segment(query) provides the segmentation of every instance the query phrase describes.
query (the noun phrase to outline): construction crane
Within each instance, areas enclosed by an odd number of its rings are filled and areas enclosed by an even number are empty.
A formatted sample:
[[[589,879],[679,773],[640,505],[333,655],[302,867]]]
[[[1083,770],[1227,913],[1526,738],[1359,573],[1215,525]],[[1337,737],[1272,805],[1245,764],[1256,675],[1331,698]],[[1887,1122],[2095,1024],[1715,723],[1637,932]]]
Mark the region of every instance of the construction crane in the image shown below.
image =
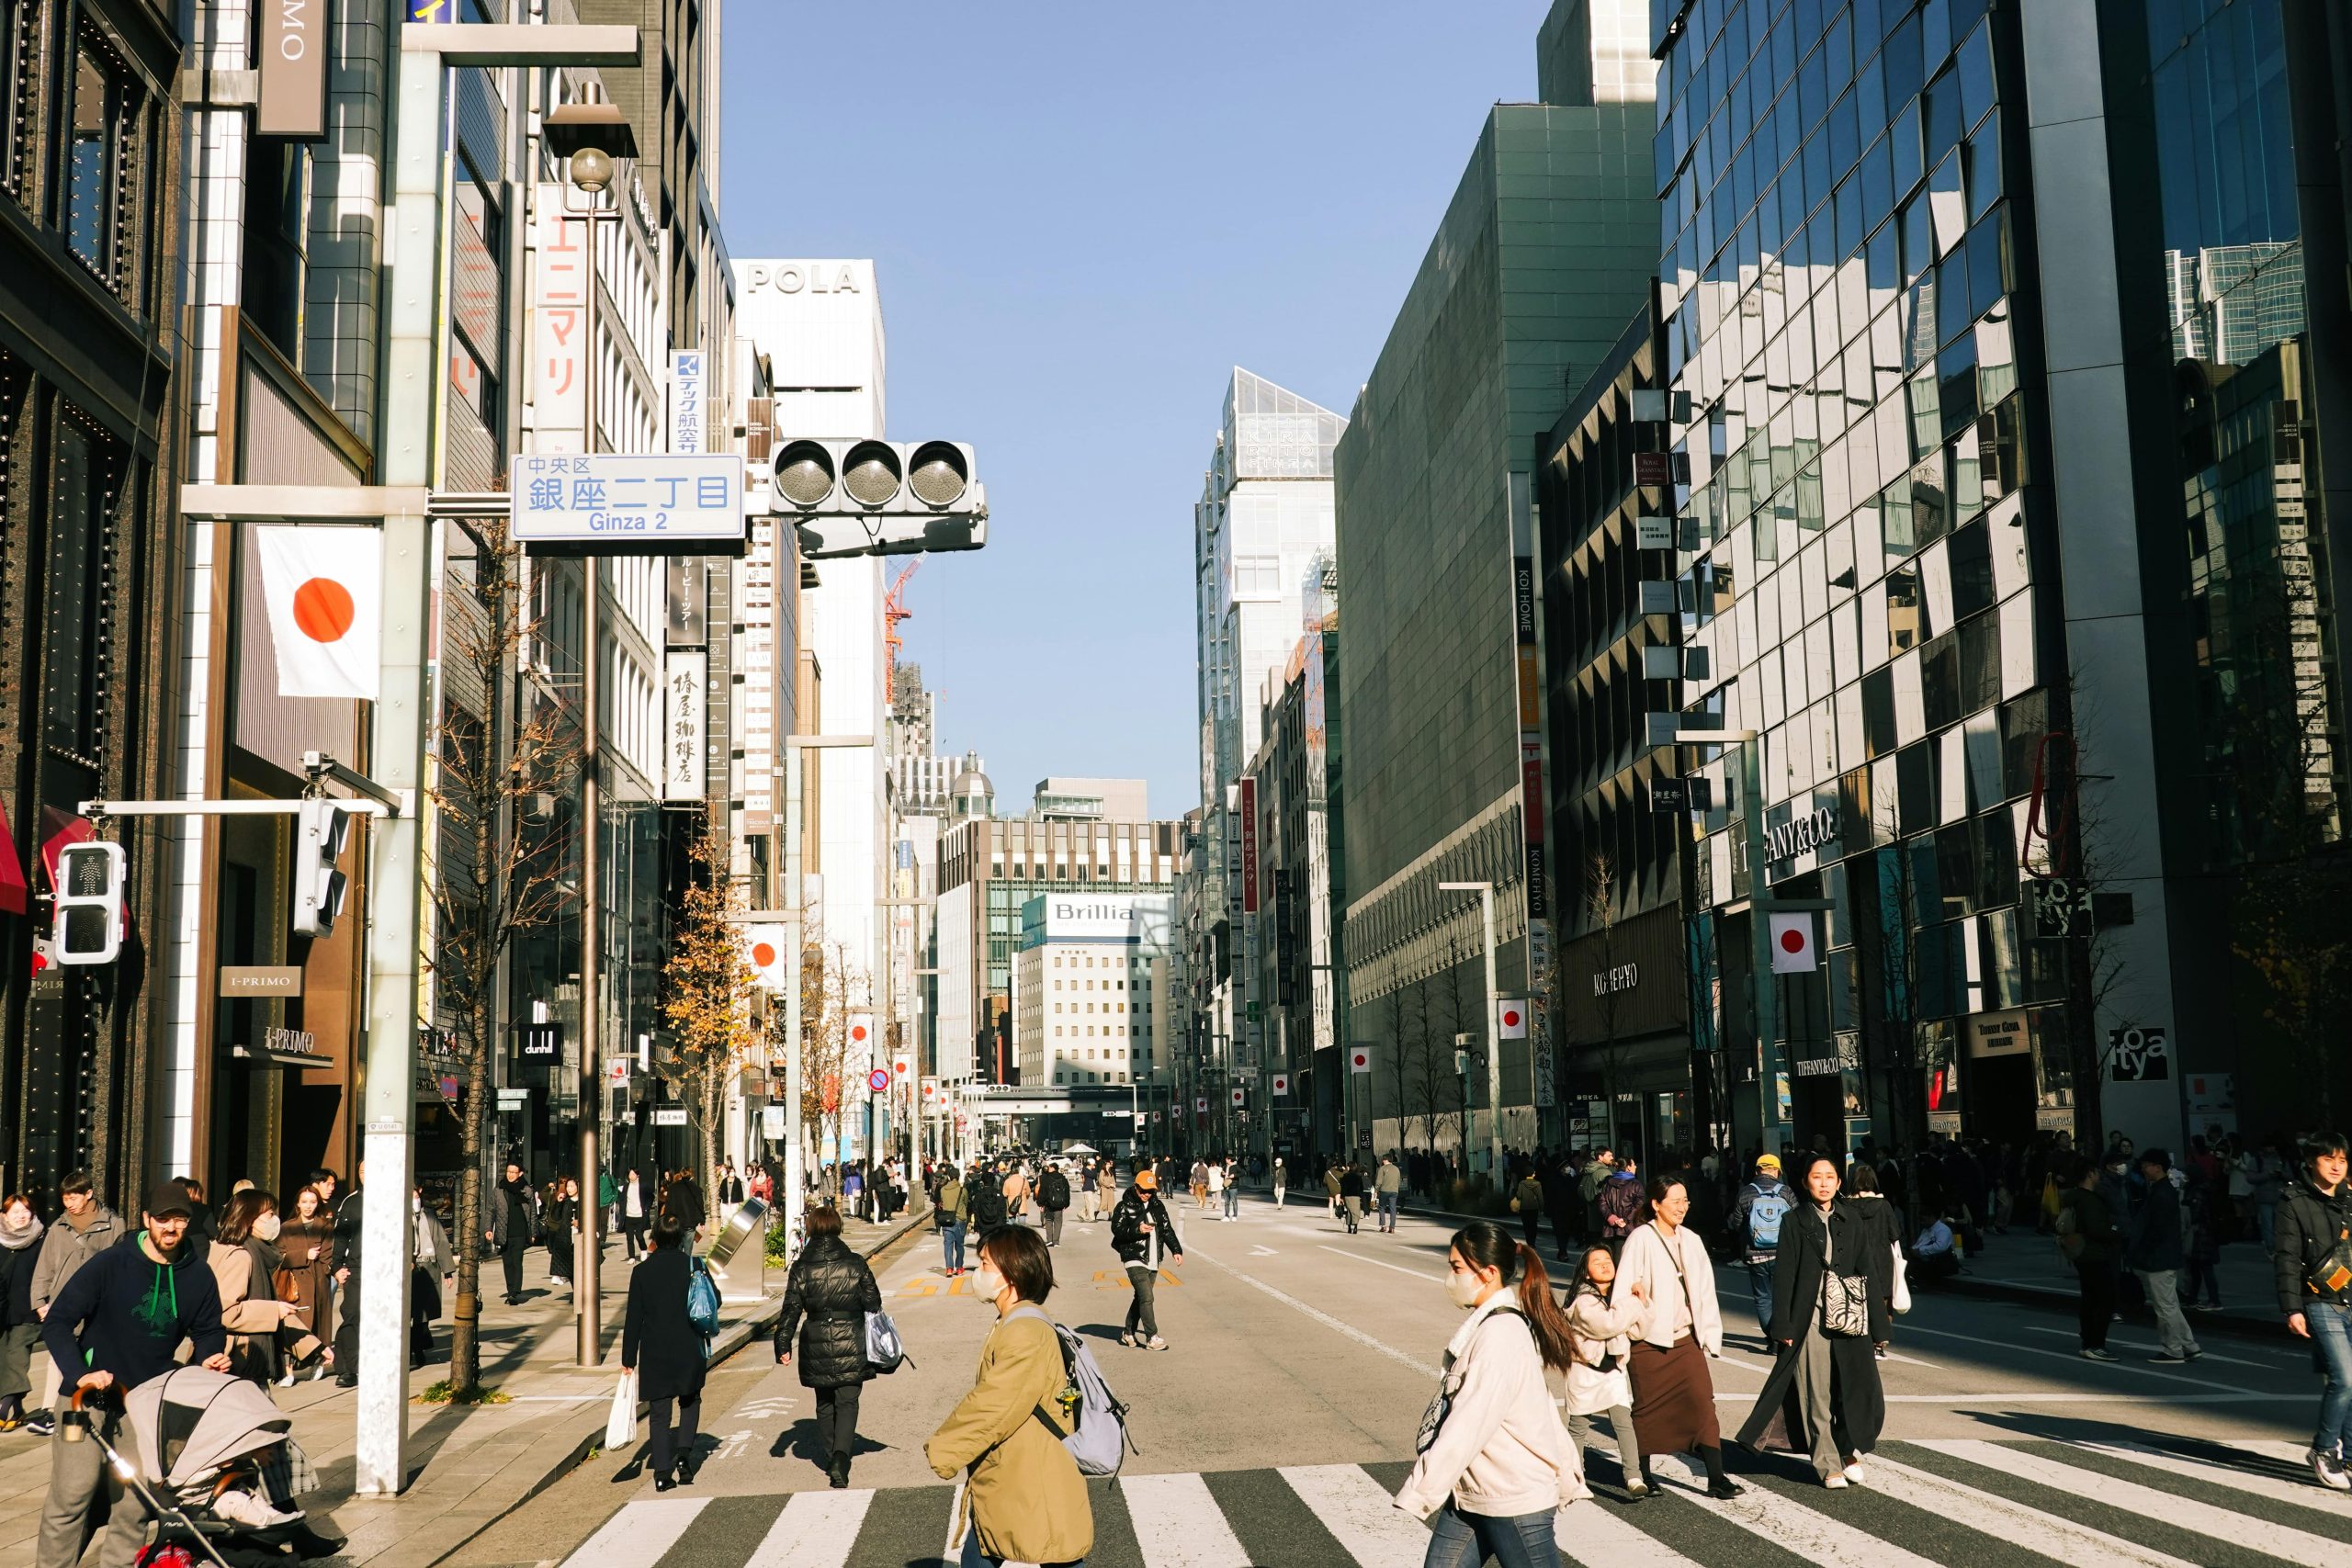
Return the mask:
[[[889,671],[893,677],[903,639],[899,630],[900,622],[911,617],[912,612],[905,607],[904,597],[907,585],[919,569],[922,558],[919,556],[909,561],[899,571],[887,591],[885,605],[886,637]]]

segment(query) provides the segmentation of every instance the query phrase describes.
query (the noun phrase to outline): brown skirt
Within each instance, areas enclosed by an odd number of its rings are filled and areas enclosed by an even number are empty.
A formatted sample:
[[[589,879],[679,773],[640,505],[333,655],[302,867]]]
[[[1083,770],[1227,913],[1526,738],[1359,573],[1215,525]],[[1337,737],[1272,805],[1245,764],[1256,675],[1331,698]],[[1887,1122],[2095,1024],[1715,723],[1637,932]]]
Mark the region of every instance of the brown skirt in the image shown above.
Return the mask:
[[[1670,1350],[1662,1350],[1643,1340],[1634,1341],[1629,1367],[1633,1395],[1633,1422],[1640,1453],[1689,1452],[1721,1444],[1721,1437],[1704,1352],[1694,1336],[1679,1341]]]

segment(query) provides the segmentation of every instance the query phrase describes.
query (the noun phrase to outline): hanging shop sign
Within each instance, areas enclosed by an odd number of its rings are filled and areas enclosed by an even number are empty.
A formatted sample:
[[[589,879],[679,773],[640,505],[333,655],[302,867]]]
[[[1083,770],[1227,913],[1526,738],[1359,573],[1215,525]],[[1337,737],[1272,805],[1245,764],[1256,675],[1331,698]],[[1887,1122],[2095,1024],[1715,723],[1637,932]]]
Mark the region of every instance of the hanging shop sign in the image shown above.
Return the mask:
[[[652,1112],[652,1124],[658,1126],[684,1126],[687,1124],[688,1115],[685,1107],[656,1107]]]
[[[327,43],[330,0],[261,0],[255,134],[302,140],[322,140],[326,132]]]
[[[607,551],[646,555],[740,553],[746,540],[743,458],[737,455],[598,454],[581,455],[515,454],[511,459],[513,484],[511,536],[526,546],[562,553]]]
[[[669,651],[664,663],[662,739],[664,761],[664,800],[671,802],[698,802],[704,798],[707,783],[706,752],[707,654],[702,649]]]
[[[1977,1059],[2030,1055],[2031,1032],[2027,1012],[2020,1008],[1973,1014],[1962,1021],[1967,1056]]]
[[[298,965],[231,965],[220,969],[217,996],[225,998],[245,998],[258,997],[300,997],[303,995],[303,969]]]

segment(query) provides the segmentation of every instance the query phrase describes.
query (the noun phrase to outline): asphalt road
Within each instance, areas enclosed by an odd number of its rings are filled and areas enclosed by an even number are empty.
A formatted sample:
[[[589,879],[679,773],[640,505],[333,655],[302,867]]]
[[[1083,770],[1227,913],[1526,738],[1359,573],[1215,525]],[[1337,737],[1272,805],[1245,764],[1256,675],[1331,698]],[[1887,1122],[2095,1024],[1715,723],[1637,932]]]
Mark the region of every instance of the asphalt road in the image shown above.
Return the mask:
[[[1682,1485],[1639,1507],[1619,1499],[1613,1449],[1588,1455],[1595,1498],[1560,1515],[1563,1561],[1595,1565],[2065,1563],[2080,1568],[2352,1562],[2352,1498],[2319,1491],[2301,1464],[2318,1388],[2308,1356],[2290,1347],[2213,1335],[2193,1365],[2155,1367],[2146,1329],[2118,1325],[2111,1365],[2079,1359],[2072,1311],[1926,1293],[1899,1325],[1885,1374],[1889,1425],[1865,1488],[1825,1493],[1794,1458],[1733,1459],[1748,1497],[1720,1505]],[[1407,1217],[1396,1235],[1348,1235],[1317,1206],[1249,1200],[1238,1223],[1184,1213],[1185,1262],[1168,1270],[1158,1298],[1166,1353],[1124,1349],[1115,1339],[1128,1294],[1104,1224],[1067,1224],[1050,1311],[1093,1339],[1107,1379],[1131,1409],[1132,1454],[1116,1485],[1096,1483],[1097,1568],[1419,1568],[1423,1528],[1385,1505],[1409,1467],[1413,1434],[1459,1314],[1442,1287],[1448,1227]],[[454,1561],[465,1568],[568,1562],[619,1568],[932,1568],[943,1554],[954,1493],[923,1464],[922,1442],[965,1392],[993,1313],[941,1273],[937,1244],[924,1233],[885,1254],[879,1276],[915,1364],[867,1384],[850,1491],[828,1492],[814,1442],[811,1395],[761,1348],[715,1371],[705,1402],[704,1466],[693,1486],[656,1497],[638,1453],[600,1457],[481,1536]],[[1726,1429],[1742,1417],[1768,1371],[1742,1270],[1718,1274],[1729,1344],[1713,1374]]]

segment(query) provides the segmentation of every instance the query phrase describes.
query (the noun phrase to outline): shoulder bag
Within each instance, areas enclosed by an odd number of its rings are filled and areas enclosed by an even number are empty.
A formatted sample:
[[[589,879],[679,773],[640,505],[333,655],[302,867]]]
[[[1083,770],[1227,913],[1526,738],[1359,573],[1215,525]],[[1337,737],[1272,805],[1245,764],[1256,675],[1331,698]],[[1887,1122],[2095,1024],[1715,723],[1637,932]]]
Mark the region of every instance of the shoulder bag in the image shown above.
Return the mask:
[[[1861,1337],[1869,1333],[1869,1302],[1870,1285],[1867,1275],[1841,1275],[1825,1261],[1820,1314],[1823,1332],[1834,1337]]]
[[[1450,1370],[1441,1377],[1440,1388],[1424,1411],[1415,1439],[1415,1453],[1425,1453],[1435,1440],[1450,1411],[1452,1393],[1458,1384]],[[1509,1315],[1525,1317],[1524,1312],[1515,1308],[1498,1308],[1490,1317]]]

